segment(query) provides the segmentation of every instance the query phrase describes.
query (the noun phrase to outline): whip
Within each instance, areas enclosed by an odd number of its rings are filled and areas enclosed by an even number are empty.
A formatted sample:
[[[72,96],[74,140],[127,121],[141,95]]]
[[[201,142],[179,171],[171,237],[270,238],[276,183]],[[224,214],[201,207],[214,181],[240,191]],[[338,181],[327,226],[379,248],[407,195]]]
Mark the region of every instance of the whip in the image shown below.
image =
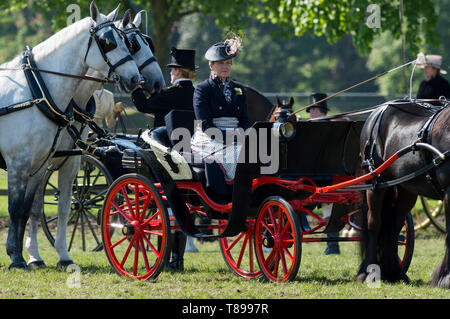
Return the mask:
[[[347,88],[332,94],[329,96],[323,99],[301,108],[292,113],[291,113],[290,117],[294,116],[295,114],[305,110],[313,106],[328,100],[338,95],[348,91],[352,89],[367,83],[387,74],[395,71],[411,64],[414,63],[415,67],[418,64],[424,64],[426,63],[425,56],[423,53],[419,53],[417,59],[413,60],[402,65],[396,67],[387,71],[385,71],[370,78]]]

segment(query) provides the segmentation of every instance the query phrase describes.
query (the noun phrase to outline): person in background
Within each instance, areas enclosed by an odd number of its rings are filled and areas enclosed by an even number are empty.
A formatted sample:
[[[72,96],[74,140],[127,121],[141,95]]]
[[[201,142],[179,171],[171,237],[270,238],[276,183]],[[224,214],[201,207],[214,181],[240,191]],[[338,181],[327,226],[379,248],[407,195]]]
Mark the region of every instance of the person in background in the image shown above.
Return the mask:
[[[326,101],[320,102],[318,101],[326,98],[328,96],[324,93],[316,93],[310,96],[310,104],[317,102],[316,104],[310,107],[306,110],[309,114],[311,119],[316,118],[325,117],[329,110]],[[324,252],[325,255],[334,254],[340,254],[339,242],[335,242],[329,241],[327,244],[326,250]],[[332,204],[321,204],[323,214],[323,218],[326,220],[330,218],[332,208]],[[339,233],[328,233],[327,235],[328,239],[335,238],[339,237]]]
[[[114,103],[114,96],[112,92],[103,88],[103,84],[101,82],[93,95],[95,100],[96,106],[96,110],[94,116],[94,121],[99,127],[103,127],[103,121],[105,121],[107,128],[113,128],[116,123],[118,115],[123,111],[124,107],[122,102]]]
[[[172,86],[163,89],[158,93],[153,94],[148,98],[143,89],[136,89],[132,94],[132,100],[136,107],[141,113],[154,113],[154,129],[165,126],[165,122],[164,118],[172,109],[193,111],[193,101],[194,87],[192,81],[196,76],[196,70],[199,67],[195,65],[195,50],[179,49],[172,47],[170,53],[172,60],[167,66],[171,69],[170,73]],[[184,270],[184,255],[186,247],[186,235],[181,231],[174,231],[170,236],[171,246],[171,259],[167,267],[174,270]]]
[[[442,96],[450,100],[450,86],[448,81],[441,76],[441,74],[447,74],[446,70],[441,70],[442,58],[440,55],[425,55],[425,63],[417,66],[424,69],[424,73],[425,79],[421,83],[417,95],[417,99],[438,99]]]

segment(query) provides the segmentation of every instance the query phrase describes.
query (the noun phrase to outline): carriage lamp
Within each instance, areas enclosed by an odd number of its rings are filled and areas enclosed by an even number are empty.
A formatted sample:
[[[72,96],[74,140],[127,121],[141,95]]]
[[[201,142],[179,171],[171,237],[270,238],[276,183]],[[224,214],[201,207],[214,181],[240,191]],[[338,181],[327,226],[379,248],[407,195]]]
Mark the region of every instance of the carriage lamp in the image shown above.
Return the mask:
[[[283,111],[277,112],[276,122],[273,124],[272,128],[274,135],[280,137],[285,140],[290,140],[294,137],[296,132],[295,129],[294,124],[290,121],[288,119],[290,114],[288,111],[284,110]]]

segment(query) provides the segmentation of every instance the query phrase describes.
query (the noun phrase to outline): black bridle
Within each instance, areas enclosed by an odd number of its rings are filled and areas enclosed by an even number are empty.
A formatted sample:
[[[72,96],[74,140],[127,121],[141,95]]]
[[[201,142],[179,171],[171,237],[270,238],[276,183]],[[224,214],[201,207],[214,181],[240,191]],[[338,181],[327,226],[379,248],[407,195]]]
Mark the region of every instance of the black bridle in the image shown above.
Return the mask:
[[[140,46],[138,39],[137,41],[137,36],[141,37],[141,39],[149,48],[153,55],[156,49],[155,48],[152,39],[148,35],[142,34],[139,28],[132,24],[132,28],[122,30],[118,29],[123,33],[125,40],[126,38],[125,42],[131,54],[134,55],[141,49],[141,44]],[[140,65],[139,64],[138,69],[141,73],[144,68],[152,63],[158,61],[154,55],[153,56],[149,58]],[[127,35],[133,33],[130,39],[128,39]]]
[[[113,30],[117,31],[119,37],[123,37],[121,31],[116,27],[112,21],[108,21],[94,26],[92,25],[90,29],[90,36],[86,53],[84,59],[85,63],[92,43],[92,39],[94,39],[104,60],[109,66],[108,79],[114,71],[121,65],[129,61],[133,61],[133,57],[129,54],[113,65],[105,54],[117,48],[117,43],[114,37]],[[108,26],[112,29],[107,31],[97,36],[98,31]],[[126,37],[124,37],[125,43],[128,41]]]

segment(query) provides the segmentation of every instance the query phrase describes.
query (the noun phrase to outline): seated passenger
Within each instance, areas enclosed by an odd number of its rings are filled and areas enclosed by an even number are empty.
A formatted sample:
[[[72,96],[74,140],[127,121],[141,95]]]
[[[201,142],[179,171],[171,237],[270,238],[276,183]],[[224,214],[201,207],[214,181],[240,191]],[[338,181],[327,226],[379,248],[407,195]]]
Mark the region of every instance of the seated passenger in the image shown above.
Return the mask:
[[[224,197],[228,200],[232,192],[232,185],[240,147],[240,143],[235,143],[230,147],[224,149],[226,138],[229,134],[237,134],[251,127],[248,114],[248,107],[243,85],[230,79],[232,64],[232,59],[237,56],[241,48],[242,41],[238,36],[215,44],[208,49],[205,55],[211,70],[210,77],[196,86],[193,100],[195,117],[198,122],[191,143],[192,152],[196,153],[206,160],[205,168],[206,186],[212,190],[214,194]],[[216,137],[212,139],[211,128],[222,133],[222,141],[218,141]]]

